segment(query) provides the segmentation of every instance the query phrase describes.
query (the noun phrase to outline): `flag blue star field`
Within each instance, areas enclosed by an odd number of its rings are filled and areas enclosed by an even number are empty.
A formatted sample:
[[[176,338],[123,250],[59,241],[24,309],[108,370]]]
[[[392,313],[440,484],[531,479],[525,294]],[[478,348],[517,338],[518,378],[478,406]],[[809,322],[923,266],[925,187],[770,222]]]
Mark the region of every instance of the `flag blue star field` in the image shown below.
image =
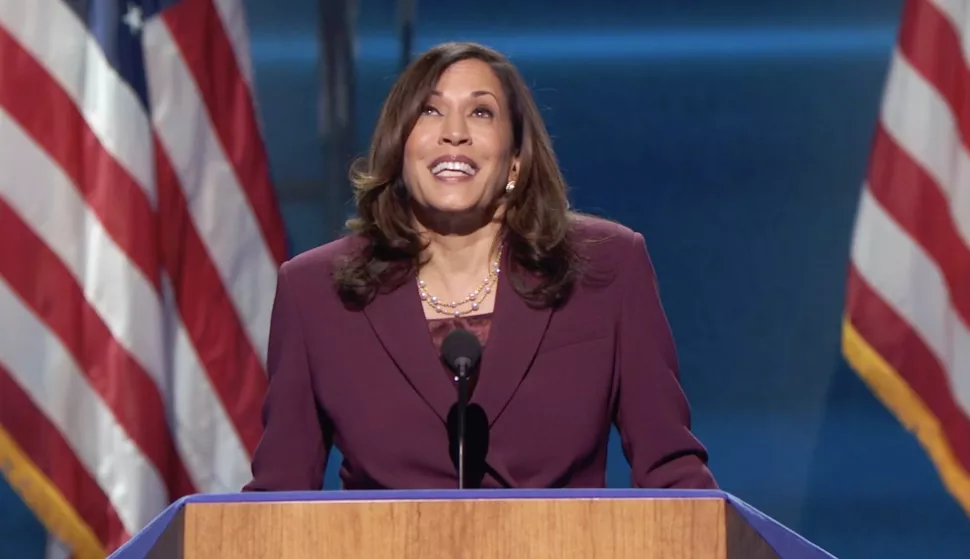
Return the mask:
[[[77,557],[103,557],[119,547],[173,501],[189,493],[237,491],[250,478],[249,460],[261,433],[259,409],[266,389],[265,354],[278,265],[286,258],[284,233],[256,114],[243,0],[0,0],[0,239],[0,461],[5,477],[51,533]]]

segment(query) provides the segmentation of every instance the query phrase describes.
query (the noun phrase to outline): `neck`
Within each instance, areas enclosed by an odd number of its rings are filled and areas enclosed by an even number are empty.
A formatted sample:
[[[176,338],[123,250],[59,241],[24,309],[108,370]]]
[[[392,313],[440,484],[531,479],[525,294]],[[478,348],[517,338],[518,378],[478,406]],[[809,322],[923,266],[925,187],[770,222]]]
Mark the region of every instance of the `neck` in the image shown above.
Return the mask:
[[[422,235],[428,242],[425,257],[428,262],[422,271],[422,275],[427,273],[435,275],[445,283],[450,284],[454,281],[460,283],[469,277],[479,278],[490,269],[498,250],[501,225],[495,221],[470,233],[464,234],[444,234],[428,230],[421,231]]]

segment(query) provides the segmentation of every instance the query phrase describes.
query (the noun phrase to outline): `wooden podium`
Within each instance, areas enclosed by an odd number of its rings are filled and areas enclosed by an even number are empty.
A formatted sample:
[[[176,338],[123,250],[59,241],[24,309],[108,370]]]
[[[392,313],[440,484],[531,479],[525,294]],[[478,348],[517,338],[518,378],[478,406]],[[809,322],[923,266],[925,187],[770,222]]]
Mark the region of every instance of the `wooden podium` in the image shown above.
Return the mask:
[[[512,490],[436,491],[351,491],[198,495],[174,503],[111,557],[118,559],[268,559],[272,558],[303,559],[477,558],[648,559],[750,559],[829,558],[833,557],[727,493],[716,491],[651,490]]]

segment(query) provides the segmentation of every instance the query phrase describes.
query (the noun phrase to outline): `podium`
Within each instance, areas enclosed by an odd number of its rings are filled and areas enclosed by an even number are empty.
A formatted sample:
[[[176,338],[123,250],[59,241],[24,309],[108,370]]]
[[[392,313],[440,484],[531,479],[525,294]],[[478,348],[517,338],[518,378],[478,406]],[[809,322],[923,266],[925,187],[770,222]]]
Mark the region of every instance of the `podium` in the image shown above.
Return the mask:
[[[701,490],[506,490],[330,491],[194,495],[175,502],[112,555],[111,559],[290,559],[492,558],[631,559],[801,559],[832,558],[828,553],[726,492]]]

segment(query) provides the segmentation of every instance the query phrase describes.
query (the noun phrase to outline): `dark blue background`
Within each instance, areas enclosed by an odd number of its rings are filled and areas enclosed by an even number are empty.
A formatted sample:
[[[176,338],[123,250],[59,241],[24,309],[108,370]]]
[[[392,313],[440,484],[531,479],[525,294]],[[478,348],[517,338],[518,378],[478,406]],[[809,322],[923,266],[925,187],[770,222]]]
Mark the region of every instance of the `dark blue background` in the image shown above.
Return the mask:
[[[418,1],[417,41],[422,48],[441,40],[472,39],[502,49],[521,67],[543,110],[577,207],[620,220],[645,233],[660,278],[662,294],[679,347],[683,382],[694,407],[695,430],[712,451],[712,466],[724,488],[841,557],[968,557],[970,529],[966,516],[946,492],[922,449],[843,363],[839,350],[840,322],[851,228],[900,10],[900,0],[819,0],[804,3],[709,0],[649,2],[551,0],[482,2],[462,6],[441,0]],[[319,203],[320,154],[316,128],[315,1],[290,0],[286,9],[268,0],[248,0],[257,84],[270,154],[295,249],[302,250],[329,239]],[[394,10],[389,0],[365,1],[360,5],[359,149],[364,149],[380,103],[397,73]],[[12,545],[29,546],[37,558],[44,537],[41,530],[4,486],[0,491],[0,550]],[[626,465],[614,444],[608,481],[615,487],[628,484]],[[327,486],[335,486],[334,463],[330,465]]]

